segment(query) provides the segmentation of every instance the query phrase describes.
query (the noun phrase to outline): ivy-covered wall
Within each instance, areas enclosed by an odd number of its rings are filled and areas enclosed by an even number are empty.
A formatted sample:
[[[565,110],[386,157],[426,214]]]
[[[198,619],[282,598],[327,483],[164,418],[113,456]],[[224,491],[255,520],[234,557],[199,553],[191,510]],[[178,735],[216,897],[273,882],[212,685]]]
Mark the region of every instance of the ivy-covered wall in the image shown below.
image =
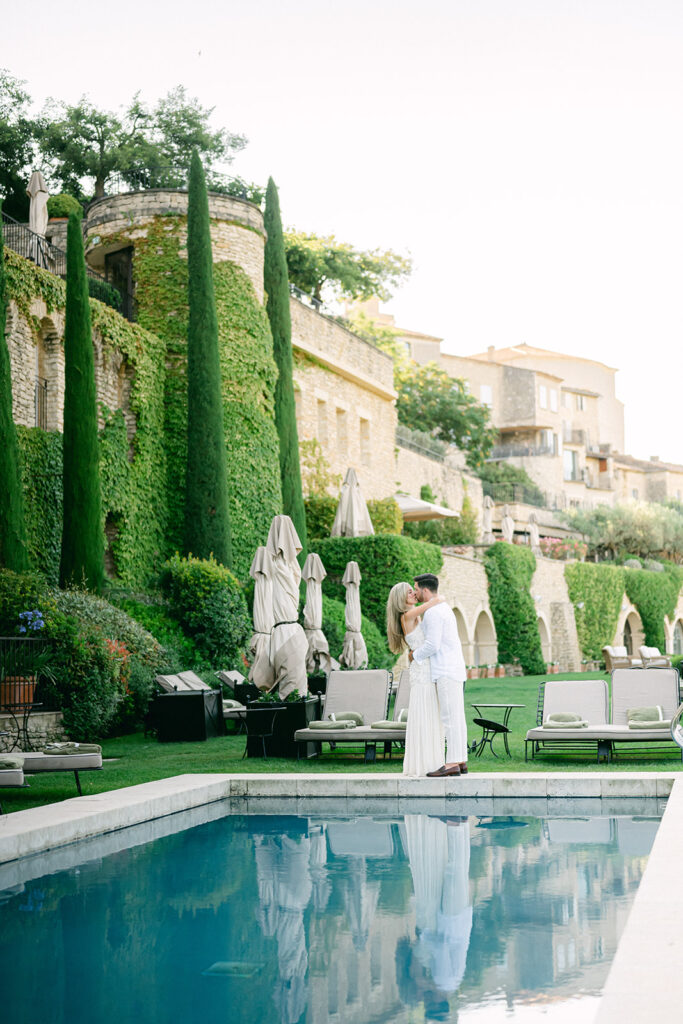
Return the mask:
[[[567,582],[569,596],[574,606],[579,646],[584,657],[593,660],[602,658],[602,647],[613,644],[624,592],[626,570],[620,567],[602,564],[576,562],[565,565],[565,578]]]
[[[502,663],[511,663],[518,659],[525,674],[543,674],[545,668],[535,606],[529,590],[537,561],[529,548],[505,543],[496,543],[486,551],[485,566],[488,582],[489,602],[495,625],[498,647],[498,660]]]
[[[673,618],[683,580],[683,569],[677,566],[671,565],[665,567],[664,571],[653,571],[642,569],[629,569],[624,571],[626,595],[637,609],[641,617],[645,639],[645,645],[656,647],[661,651],[665,652],[665,642],[664,617]]]
[[[218,321],[233,544],[234,570],[240,579],[246,577],[256,546],[265,542],[272,517],[282,510],[278,462],[278,440],[273,419],[273,397],[277,370],[272,357],[272,342],[267,317],[244,270],[228,260],[213,264]],[[180,549],[183,522],[182,507],[185,479],[187,404],[186,367],[187,303],[186,216],[169,215],[151,220],[142,228],[107,240],[133,244],[138,322],[166,341],[166,360],[164,442],[168,476],[167,551]]]

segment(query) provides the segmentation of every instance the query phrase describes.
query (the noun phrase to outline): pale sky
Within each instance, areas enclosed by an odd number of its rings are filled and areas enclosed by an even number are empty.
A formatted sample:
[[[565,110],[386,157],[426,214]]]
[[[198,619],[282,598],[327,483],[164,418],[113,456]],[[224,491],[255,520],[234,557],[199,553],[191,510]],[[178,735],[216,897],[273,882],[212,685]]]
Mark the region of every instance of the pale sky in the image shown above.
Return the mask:
[[[151,102],[179,83],[215,110],[213,123],[247,135],[250,144],[231,167],[235,174],[263,183],[271,174],[278,186],[285,225],[336,237],[361,247],[391,248],[413,255],[415,273],[387,307],[401,326],[444,337],[444,350],[462,355],[521,342],[596,359],[618,368],[617,394],[626,404],[626,444],[628,453],[683,462],[683,437],[678,429],[683,382],[679,380],[683,267],[683,130],[683,4],[678,0],[350,0],[342,4],[313,0],[220,2],[168,0],[164,5],[122,0],[114,7],[32,0],[31,21],[16,3],[3,12],[5,48],[0,63],[25,81],[38,106],[50,95],[73,103],[85,92],[99,106],[115,110],[138,90]]]

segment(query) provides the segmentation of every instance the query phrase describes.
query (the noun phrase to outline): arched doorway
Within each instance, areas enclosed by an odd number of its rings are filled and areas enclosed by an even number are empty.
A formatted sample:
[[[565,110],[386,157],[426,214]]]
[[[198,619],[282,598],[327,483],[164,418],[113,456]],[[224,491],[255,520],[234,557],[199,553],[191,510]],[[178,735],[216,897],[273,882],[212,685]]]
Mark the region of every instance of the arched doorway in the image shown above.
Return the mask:
[[[497,640],[492,620],[486,611],[481,611],[476,621],[474,636],[474,665],[497,665]]]
[[[640,617],[636,611],[632,611],[627,617],[624,623],[622,638],[622,643],[625,647],[627,652],[630,656],[637,656],[639,647],[645,643],[644,634]]]
[[[551,661],[551,640],[547,625],[544,619],[539,615],[537,620],[542,649],[543,659],[547,665]]]

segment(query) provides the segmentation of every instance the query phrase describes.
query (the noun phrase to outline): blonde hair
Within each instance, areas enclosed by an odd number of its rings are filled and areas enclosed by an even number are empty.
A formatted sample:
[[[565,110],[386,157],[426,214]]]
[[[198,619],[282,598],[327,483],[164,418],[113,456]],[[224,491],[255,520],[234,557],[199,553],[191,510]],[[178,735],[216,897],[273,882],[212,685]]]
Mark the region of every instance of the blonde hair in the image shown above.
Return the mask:
[[[389,648],[393,653],[398,655],[402,653],[406,646],[405,638],[400,618],[407,609],[406,597],[411,588],[410,584],[406,582],[400,582],[391,589],[387,603],[386,615],[387,639]]]

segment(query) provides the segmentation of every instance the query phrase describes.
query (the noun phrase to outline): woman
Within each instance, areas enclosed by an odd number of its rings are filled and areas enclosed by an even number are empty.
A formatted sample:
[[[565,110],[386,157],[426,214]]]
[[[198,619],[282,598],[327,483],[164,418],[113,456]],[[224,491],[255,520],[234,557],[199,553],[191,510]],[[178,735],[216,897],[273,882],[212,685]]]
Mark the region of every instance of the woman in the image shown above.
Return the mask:
[[[431,679],[429,660],[419,664],[413,660],[410,665],[410,693],[403,770],[404,775],[423,776],[441,766],[444,761],[444,733],[439,711],[436,689]],[[387,607],[387,637],[390,650],[399,656],[407,646],[413,651],[425,641],[421,623],[421,616],[429,608],[443,600],[438,596],[418,607],[415,591],[410,584],[404,582],[395,585],[390,592]]]

